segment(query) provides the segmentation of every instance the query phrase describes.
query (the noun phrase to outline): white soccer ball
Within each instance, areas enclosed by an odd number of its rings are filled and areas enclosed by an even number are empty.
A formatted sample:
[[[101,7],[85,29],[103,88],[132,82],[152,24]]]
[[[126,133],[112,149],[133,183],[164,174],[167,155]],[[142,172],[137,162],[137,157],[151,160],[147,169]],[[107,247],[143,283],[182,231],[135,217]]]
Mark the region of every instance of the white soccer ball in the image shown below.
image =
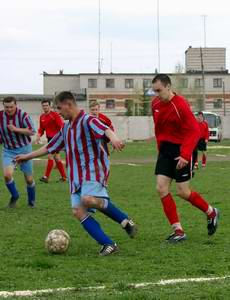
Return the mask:
[[[70,238],[68,234],[68,233],[63,230],[57,229],[56,229],[49,232],[45,240],[45,246],[49,253],[60,254],[65,253],[67,250],[69,246],[70,242]]]

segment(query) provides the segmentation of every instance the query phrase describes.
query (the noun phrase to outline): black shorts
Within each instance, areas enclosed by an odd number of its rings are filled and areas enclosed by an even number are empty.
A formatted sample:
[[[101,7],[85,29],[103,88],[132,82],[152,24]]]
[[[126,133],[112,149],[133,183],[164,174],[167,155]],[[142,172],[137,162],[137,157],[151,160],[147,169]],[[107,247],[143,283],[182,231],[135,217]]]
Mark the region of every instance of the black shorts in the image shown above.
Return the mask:
[[[54,137],[47,137],[47,142],[49,143],[52,139]],[[54,153],[58,154],[60,152],[58,151]]]
[[[179,156],[180,156],[180,146],[179,144],[175,144],[168,142],[163,142],[160,147],[158,158],[156,163],[155,172],[156,175],[163,175],[173,179],[177,182],[184,182],[190,180],[193,176],[193,168],[194,164],[193,163],[191,158],[191,161],[185,167],[179,170],[175,169],[178,162],[178,161],[174,159]]]
[[[207,151],[207,142],[206,144],[205,139],[200,139],[198,143],[197,148],[199,151]]]

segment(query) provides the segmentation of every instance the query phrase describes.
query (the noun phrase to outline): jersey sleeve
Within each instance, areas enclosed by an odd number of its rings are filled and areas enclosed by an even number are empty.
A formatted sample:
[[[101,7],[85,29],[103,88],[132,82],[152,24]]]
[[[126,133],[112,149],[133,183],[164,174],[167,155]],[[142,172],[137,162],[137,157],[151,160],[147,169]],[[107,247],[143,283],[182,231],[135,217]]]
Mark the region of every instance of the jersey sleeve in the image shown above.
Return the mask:
[[[209,140],[209,127],[207,122],[205,122],[206,124],[205,139],[208,140]]]
[[[54,153],[58,152],[65,149],[65,146],[63,134],[63,130],[62,130],[58,132],[51,140],[47,145],[46,147],[48,152],[53,154]]]
[[[33,120],[31,118],[27,113],[24,113],[23,118],[23,128],[27,128],[33,132],[34,133],[36,133],[36,131]]]
[[[43,135],[45,130],[42,125],[41,118],[40,116],[39,121],[39,125],[38,132],[39,136],[42,136]]]
[[[110,128],[104,124],[99,120],[98,119],[93,117],[94,118],[89,118],[87,121],[90,128],[95,137],[95,138],[100,139],[104,137],[105,135],[105,131]]]
[[[190,161],[192,154],[192,153],[198,142],[200,135],[200,129],[198,123],[189,106],[186,102],[182,103],[181,102],[180,113],[182,124],[182,130],[184,138],[180,149],[180,156],[187,160],[188,161]]]
[[[59,128],[59,130],[63,127],[64,123],[64,121],[60,115],[56,112],[54,112],[54,118],[58,128]]]

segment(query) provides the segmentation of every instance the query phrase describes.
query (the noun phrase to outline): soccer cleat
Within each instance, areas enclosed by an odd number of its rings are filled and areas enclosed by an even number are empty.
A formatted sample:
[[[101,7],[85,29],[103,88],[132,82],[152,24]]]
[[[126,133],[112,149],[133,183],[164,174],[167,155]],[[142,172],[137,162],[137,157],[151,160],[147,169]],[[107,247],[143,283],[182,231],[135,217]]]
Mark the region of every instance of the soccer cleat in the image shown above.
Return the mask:
[[[99,256],[108,256],[108,255],[117,253],[119,250],[116,244],[111,244],[113,245],[103,245],[99,252]]]
[[[198,163],[196,162],[194,165],[194,169],[198,169],[199,167]]]
[[[59,183],[57,182],[66,182],[67,180],[67,178],[65,177],[61,177],[55,182]]]
[[[28,207],[33,208],[35,208],[35,203],[33,202],[28,202]]]
[[[168,242],[174,244],[185,241],[186,239],[187,241],[187,237],[185,233],[181,233],[179,234],[175,232],[171,234],[166,240]]]
[[[46,183],[50,182],[49,181],[47,177],[43,176],[44,177],[39,178],[40,181]]]
[[[208,217],[207,220],[208,224],[207,227],[208,231],[208,235],[212,235],[216,232],[218,225],[219,216],[219,212],[217,208],[213,208],[215,213],[215,216],[213,217]]]
[[[19,197],[19,196],[15,198],[11,197],[11,198],[7,206],[9,208],[15,208],[16,207],[16,203]]]
[[[123,229],[125,230],[130,237],[130,238],[134,238],[136,236],[137,232],[137,225],[132,221],[134,220],[129,219],[127,223]]]

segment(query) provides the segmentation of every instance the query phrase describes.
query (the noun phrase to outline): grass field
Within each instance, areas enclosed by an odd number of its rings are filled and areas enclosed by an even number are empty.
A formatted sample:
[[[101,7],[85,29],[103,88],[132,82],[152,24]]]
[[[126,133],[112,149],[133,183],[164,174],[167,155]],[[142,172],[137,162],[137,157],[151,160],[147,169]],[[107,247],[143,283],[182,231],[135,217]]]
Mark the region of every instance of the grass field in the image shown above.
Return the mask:
[[[226,276],[230,275],[230,241],[229,237],[230,227],[229,179],[230,161],[221,159],[230,156],[230,148],[217,149],[210,148],[209,153],[212,158],[206,169],[198,169],[191,185],[197,190],[215,206],[219,208],[221,213],[220,226],[215,236],[208,238],[206,227],[206,217],[201,213],[184,201],[176,199],[184,227],[188,236],[188,241],[182,244],[174,246],[165,244],[164,240],[170,232],[170,228],[163,214],[160,202],[155,191],[154,163],[150,161],[156,158],[156,152],[152,143],[146,142],[137,143],[129,143],[123,153],[111,153],[112,164],[109,188],[111,198],[135,220],[139,228],[138,237],[134,240],[129,239],[123,230],[116,224],[99,213],[96,214],[106,232],[118,243],[120,250],[119,254],[109,257],[102,258],[97,255],[99,247],[82,229],[79,223],[72,217],[70,208],[67,184],[54,182],[59,178],[56,170],[52,175],[52,181],[48,184],[42,184],[37,180],[42,174],[44,166],[43,162],[35,162],[35,178],[37,182],[37,204],[36,209],[29,209],[26,204],[26,197],[22,174],[17,170],[15,177],[21,196],[16,209],[11,210],[4,207],[10,199],[2,180],[0,186],[1,193],[0,206],[0,224],[1,228],[0,251],[1,256],[0,275],[0,291],[31,290],[64,287],[74,287],[78,288],[91,286],[106,285],[106,290],[90,291],[86,290],[35,296],[31,299],[215,299],[230,299],[230,278],[220,281],[201,283],[185,283],[163,286],[152,286],[135,290],[129,287],[128,283],[155,282],[165,279]],[[71,237],[71,247],[65,255],[49,255],[44,248],[44,240],[48,232],[56,228],[61,228],[67,231]],[[224,141],[222,145],[229,146],[230,141]],[[133,161],[135,165],[125,164]],[[221,144],[209,144],[214,147]]]

